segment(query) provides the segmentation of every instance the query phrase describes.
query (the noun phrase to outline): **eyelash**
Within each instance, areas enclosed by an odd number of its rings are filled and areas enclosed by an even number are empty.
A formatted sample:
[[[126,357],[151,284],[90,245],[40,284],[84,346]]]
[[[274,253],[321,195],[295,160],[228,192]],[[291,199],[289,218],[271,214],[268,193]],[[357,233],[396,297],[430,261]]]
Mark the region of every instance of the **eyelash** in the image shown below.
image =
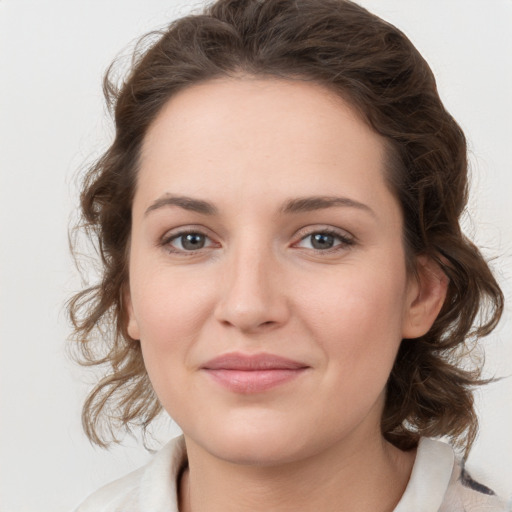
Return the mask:
[[[292,245],[297,246],[301,242],[318,234],[330,236],[339,241],[339,243],[328,249],[319,249],[311,248],[315,253],[324,255],[347,249],[349,247],[355,245],[356,241],[353,237],[344,232],[343,233],[335,229],[329,228],[322,228],[318,229],[310,230],[301,234],[299,241]]]
[[[206,239],[211,241],[211,238],[201,229],[197,229],[189,228],[168,235],[163,237],[159,245],[160,245],[166,249],[166,251],[172,254],[177,254],[181,256],[192,256],[199,253],[204,249],[209,249],[210,246],[206,247],[202,247],[197,250],[189,250],[179,249],[172,247],[171,243],[176,240],[180,238],[184,237],[188,235],[198,235],[203,237]]]
[[[318,254],[330,254],[347,248],[356,244],[356,240],[351,236],[331,228],[321,228],[317,229],[299,232],[300,239],[291,246],[300,249],[299,244],[310,237],[320,234],[332,237],[339,242],[332,247],[327,249],[303,248],[302,249],[313,251]],[[189,228],[163,237],[159,245],[165,248],[168,253],[184,256],[191,256],[199,254],[205,249],[207,250],[216,245],[215,242],[206,247],[202,247],[196,250],[189,250],[179,249],[172,247],[171,243],[176,240],[187,235],[199,235],[211,241],[211,238],[201,229],[193,229]],[[217,243],[217,247],[221,246]]]

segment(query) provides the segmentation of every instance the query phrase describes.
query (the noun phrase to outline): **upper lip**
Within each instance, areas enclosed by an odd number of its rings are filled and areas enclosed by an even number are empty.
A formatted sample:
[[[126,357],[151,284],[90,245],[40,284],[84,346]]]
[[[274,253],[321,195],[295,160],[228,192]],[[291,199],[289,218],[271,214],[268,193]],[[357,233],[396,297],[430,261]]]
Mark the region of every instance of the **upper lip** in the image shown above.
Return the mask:
[[[202,369],[215,370],[238,370],[242,371],[273,370],[283,369],[294,370],[306,368],[309,366],[294,360],[273,354],[263,353],[254,354],[228,353],[214,358],[202,365]]]

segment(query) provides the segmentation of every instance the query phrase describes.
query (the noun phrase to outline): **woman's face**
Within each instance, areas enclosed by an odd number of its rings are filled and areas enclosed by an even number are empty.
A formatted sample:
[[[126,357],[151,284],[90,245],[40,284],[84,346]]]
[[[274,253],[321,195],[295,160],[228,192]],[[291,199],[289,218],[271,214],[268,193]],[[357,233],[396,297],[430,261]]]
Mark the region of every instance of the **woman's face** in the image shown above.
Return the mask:
[[[183,430],[188,443],[221,459],[248,464],[271,464],[299,459],[358,440],[379,439],[385,386],[402,338],[420,335],[415,311],[420,285],[406,273],[400,206],[384,181],[384,143],[347,104],[318,85],[302,82],[242,78],[215,80],[186,89],[171,99],[151,126],[144,142],[134,203],[129,276],[129,335],[141,342],[147,372],[163,406]]]

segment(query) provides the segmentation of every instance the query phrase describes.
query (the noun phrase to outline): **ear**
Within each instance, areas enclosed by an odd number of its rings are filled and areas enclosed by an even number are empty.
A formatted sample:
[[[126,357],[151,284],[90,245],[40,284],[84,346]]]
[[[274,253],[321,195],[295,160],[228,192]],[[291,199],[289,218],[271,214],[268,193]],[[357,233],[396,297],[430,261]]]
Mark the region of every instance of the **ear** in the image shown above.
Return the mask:
[[[417,338],[427,333],[433,324],[439,313],[445,300],[449,282],[448,278],[437,263],[431,258],[427,256],[417,256],[417,275],[411,276],[408,291],[406,310],[404,316],[402,338]]]
[[[122,293],[123,301],[123,305],[125,313],[126,331],[131,338],[135,340],[140,340],[140,332],[138,324],[134,313],[129,284],[126,284]]]

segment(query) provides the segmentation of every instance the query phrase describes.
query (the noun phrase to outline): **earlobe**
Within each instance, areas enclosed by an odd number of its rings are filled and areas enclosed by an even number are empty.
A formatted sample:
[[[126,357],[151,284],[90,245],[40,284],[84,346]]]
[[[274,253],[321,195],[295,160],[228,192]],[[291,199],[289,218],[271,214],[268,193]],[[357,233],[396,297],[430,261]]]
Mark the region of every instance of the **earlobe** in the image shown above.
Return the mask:
[[[419,256],[417,259],[417,272],[416,276],[411,278],[412,281],[409,287],[409,297],[406,305],[407,309],[405,313],[404,318],[402,338],[417,338],[426,334],[433,324],[439,313],[445,300],[449,282],[448,278],[437,263],[432,258],[425,256]]]
[[[127,285],[124,290],[122,295],[123,299],[123,307],[125,312],[126,324],[126,331],[130,337],[135,340],[140,340],[140,332],[138,324],[134,314],[129,285]]]

